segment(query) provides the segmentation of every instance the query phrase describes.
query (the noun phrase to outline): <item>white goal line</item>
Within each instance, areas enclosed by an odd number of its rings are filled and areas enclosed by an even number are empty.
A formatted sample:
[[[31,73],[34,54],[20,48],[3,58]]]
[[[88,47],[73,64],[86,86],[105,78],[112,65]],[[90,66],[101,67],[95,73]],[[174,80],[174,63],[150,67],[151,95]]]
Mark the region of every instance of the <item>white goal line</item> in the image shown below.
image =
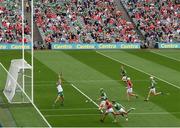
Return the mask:
[[[33,103],[31,99],[22,88],[17,82],[16,83],[20,89],[25,95],[35,109],[46,123],[48,126],[49,127],[51,128],[51,126],[44,116],[42,114],[35,104]],[[1,62],[0,64],[1,66],[11,78],[15,81],[16,81],[14,78],[8,71]],[[8,99],[8,98],[7,97],[7,99]]]

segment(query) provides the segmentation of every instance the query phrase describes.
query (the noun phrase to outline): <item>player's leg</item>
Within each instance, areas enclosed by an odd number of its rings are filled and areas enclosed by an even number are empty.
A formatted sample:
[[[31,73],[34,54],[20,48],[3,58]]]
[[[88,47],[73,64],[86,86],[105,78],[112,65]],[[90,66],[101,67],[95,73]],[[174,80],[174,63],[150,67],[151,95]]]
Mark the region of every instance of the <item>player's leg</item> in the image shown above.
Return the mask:
[[[133,110],[135,110],[135,108],[131,108],[126,111],[127,113],[127,114],[131,112]]]
[[[147,101],[148,101],[152,93],[152,92],[151,88],[146,99],[144,100]]]
[[[138,98],[138,95],[134,93],[130,92],[132,93],[129,93],[130,96],[134,96],[134,97]]]
[[[129,102],[130,98],[130,89],[128,87],[127,92],[127,99]]]
[[[129,88],[128,91],[129,96],[132,96],[138,98],[138,95],[134,93],[133,94],[133,89],[131,88]]]
[[[162,92],[159,92],[154,94],[156,95],[154,96],[162,94]]]
[[[124,109],[122,108],[118,111],[120,112],[122,116],[126,118],[126,121],[128,121],[128,112]]]
[[[56,103],[59,99],[60,101],[60,98],[59,93],[58,95],[54,102],[53,106],[55,106]]]
[[[154,91],[154,95],[156,96],[162,94],[162,92],[156,92],[155,88]]]
[[[117,122],[116,115],[117,117],[117,112],[116,114],[113,110],[111,113],[113,114],[114,120],[113,122],[116,123]]]
[[[105,112],[102,116],[102,117],[100,121],[103,122],[104,122],[105,119],[109,112]]]
[[[60,92],[61,105],[64,105],[64,96],[63,92]]]
[[[64,105],[64,96],[60,96],[61,101],[61,105]]]

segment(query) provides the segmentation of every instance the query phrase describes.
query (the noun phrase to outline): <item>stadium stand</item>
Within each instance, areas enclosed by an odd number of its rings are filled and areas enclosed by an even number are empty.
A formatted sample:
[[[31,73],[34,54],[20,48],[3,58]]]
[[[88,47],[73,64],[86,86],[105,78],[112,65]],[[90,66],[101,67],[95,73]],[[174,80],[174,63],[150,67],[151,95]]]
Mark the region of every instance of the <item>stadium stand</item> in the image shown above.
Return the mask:
[[[146,41],[153,42],[180,42],[180,7],[177,3],[176,5],[173,0],[122,0],[122,2],[127,11],[133,20],[137,27],[142,33],[145,36],[146,40]]]
[[[21,2],[18,0],[0,0],[0,19],[1,17],[0,26],[0,42],[3,43],[14,43],[21,42],[23,41],[22,36],[22,18]],[[31,32],[30,31],[30,27],[27,21],[24,21],[24,33],[25,37],[24,38],[24,42],[29,42],[30,40],[30,36]]]
[[[141,42],[137,33],[136,32],[133,24],[122,18],[122,11],[117,10],[116,6],[112,0],[81,0],[83,1],[75,0],[44,0],[40,1],[36,0],[35,2],[35,16],[35,22],[36,22],[44,42],[48,43],[53,42],[60,42],[67,43],[76,42],[91,43],[96,42],[101,43],[122,42],[120,41],[127,42]]]

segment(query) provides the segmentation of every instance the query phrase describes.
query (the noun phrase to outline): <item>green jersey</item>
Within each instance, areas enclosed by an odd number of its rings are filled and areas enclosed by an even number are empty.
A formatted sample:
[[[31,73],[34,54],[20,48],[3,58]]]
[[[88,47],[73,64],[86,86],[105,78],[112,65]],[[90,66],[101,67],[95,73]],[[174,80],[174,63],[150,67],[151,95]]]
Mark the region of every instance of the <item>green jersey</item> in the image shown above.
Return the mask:
[[[105,92],[101,92],[101,96],[100,94],[101,98],[101,100],[107,100],[108,99],[106,93]]]
[[[113,105],[116,110],[119,110],[124,107],[120,104],[116,102],[114,105]]]
[[[127,74],[125,69],[123,68],[121,68],[121,75],[124,76],[128,76],[125,74]]]
[[[152,78],[150,85],[151,83],[150,88],[155,88],[155,84],[157,84],[155,80],[153,79]]]

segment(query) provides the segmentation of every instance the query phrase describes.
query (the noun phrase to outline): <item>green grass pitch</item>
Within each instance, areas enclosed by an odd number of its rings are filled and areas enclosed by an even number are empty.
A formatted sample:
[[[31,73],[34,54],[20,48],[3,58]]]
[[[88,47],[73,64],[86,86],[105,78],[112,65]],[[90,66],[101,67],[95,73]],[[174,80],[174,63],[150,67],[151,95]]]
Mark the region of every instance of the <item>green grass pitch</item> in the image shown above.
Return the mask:
[[[180,66],[180,54],[179,50],[168,50],[164,51],[152,50],[154,51],[146,50],[107,50],[99,51],[86,50],[82,51],[39,51],[35,52],[35,100],[38,107],[52,126],[87,126],[91,127],[96,126],[100,127],[109,126],[137,126],[135,127],[144,126],[180,126],[180,101],[180,78],[179,80],[180,72],[179,64]],[[116,100],[128,108],[133,106],[137,109],[130,114],[129,115],[129,120],[127,123],[123,117],[118,118],[119,122],[115,124],[111,122],[114,120],[109,116],[104,123],[100,123],[100,113],[97,109],[97,106],[90,102],[86,103],[86,97],[72,87],[71,84],[75,85],[79,89],[93,100],[98,103],[97,99],[99,95],[99,89],[104,88],[108,95],[109,99]],[[131,77],[134,84],[134,90],[140,97],[137,99],[132,99],[128,102],[126,98],[126,90],[122,81],[120,81],[120,64],[124,64],[128,74]],[[57,94],[56,85],[57,75],[61,70],[63,73],[64,83],[63,85],[65,97],[65,104],[62,108],[58,103],[55,108],[52,108],[52,104]],[[143,101],[145,96],[147,95],[149,83],[149,73],[157,77],[156,79],[158,83],[157,87],[157,91],[161,91],[166,94],[155,97],[151,97],[150,101],[148,102]]]
[[[35,103],[52,127],[72,127],[70,126],[79,127],[117,127],[121,126],[126,127],[146,127],[144,126],[153,127],[153,126],[160,127],[164,127],[175,126],[180,127],[180,67],[180,50],[101,50],[97,51],[91,50],[66,50],[62,51],[34,51],[34,87]],[[128,123],[123,117],[118,117],[118,123],[112,123],[113,119],[110,115],[103,124],[100,122],[101,114],[98,110],[96,105],[92,102],[86,102],[87,98],[74,88],[72,84],[98,104],[99,89],[104,88],[110,100],[115,100],[121,103],[127,108],[133,107],[137,109],[129,114],[129,119]],[[127,72],[131,78],[134,85],[134,91],[139,95],[138,99],[133,98],[129,101],[127,101],[126,94],[126,89],[123,82],[120,79],[120,67],[123,63]],[[62,71],[64,80],[63,85],[65,100],[64,106],[60,106],[58,102],[55,107],[51,107],[57,95],[56,84],[59,71]],[[149,75],[153,75],[157,81],[157,91],[161,91],[165,94],[155,97],[150,97],[150,102],[145,102],[144,99],[147,95],[149,83]],[[41,123],[37,125],[43,124]]]

